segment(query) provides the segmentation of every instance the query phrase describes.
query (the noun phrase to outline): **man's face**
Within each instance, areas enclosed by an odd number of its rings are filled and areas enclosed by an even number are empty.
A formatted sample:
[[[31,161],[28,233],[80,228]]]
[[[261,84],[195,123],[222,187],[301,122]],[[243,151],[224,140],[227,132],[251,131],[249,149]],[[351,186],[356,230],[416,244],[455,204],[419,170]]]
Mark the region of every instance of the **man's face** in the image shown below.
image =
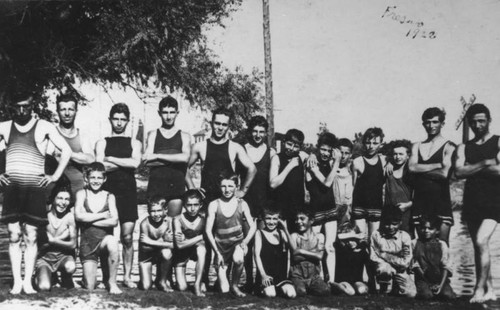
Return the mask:
[[[231,199],[234,195],[237,187],[235,182],[233,180],[227,179],[223,179],[221,182],[220,188],[222,193],[222,196],[226,199]]]
[[[265,139],[267,135],[267,133],[264,127],[262,126],[256,126],[252,129],[251,133],[251,137],[253,141],[253,144],[258,145],[260,145],[265,142]]]
[[[126,129],[129,120],[125,114],[123,113],[114,113],[110,119],[111,126],[114,133],[119,134],[123,133]]]
[[[229,128],[229,120],[230,120],[228,116],[222,114],[219,114],[215,115],[214,119],[211,124],[212,126],[212,134],[215,138],[219,139],[223,139],[226,135],[227,132]]]
[[[172,107],[165,107],[160,111],[158,111],[159,114],[162,120],[162,126],[167,127],[173,127],[175,124],[176,119],[178,115],[178,110]]]
[[[489,132],[489,127],[490,121],[487,117],[485,113],[478,113],[473,116],[471,120],[469,120],[469,124],[472,130],[476,137],[480,137],[483,136]]]
[[[327,161],[329,161],[332,157],[332,152],[333,148],[330,146],[323,144],[325,145],[320,145],[318,150],[319,152],[319,159],[324,162]]]
[[[13,107],[13,118],[16,123],[23,125],[27,123],[31,120],[32,116],[33,106],[32,99],[31,97],[27,99],[22,101],[18,101]]]
[[[364,146],[366,151],[366,153],[368,156],[372,156],[376,154],[379,150],[381,146],[381,137],[375,137],[371,138],[367,138],[364,142]]]
[[[425,119],[422,123],[428,135],[433,136],[439,135],[444,124],[445,123],[440,121],[438,115],[434,117],[429,119]]]
[[[152,204],[149,210],[149,216],[152,221],[156,223],[162,222],[165,217],[165,213],[164,209],[161,204],[154,204],[153,206]]]
[[[63,101],[59,103],[59,104],[57,112],[61,123],[66,125],[70,125],[74,124],[75,119],[77,110],[76,102],[72,101],[63,102],[65,101]]]
[[[341,158],[340,164],[345,165],[348,163],[352,156],[352,152],[351,148],[344,146],[340,146]]]
[[[393,159],[394,163],[398,166],[402,166],[403,165],[407,162],[409,157],[407,148],[403,147],[397,147],[393,149]]]
[[[300,152],[301,146],[299,143],[292,140],[286,140],[284,144],[284,150],[286,155],[290,158],[298,156],[299,152]]]
[[[67,209],[71,202],[71,196],[69,192],[61,191],[55,196],[53,204],[57,213],[60,214],[65,213]]]
[[[197,216],[200,209],[202,205],[201,204],[198,198],[194,197],[195,198],[188,198],[185,204],[185,208],[188,214],[193,217]]]
[[[304,232],[308,230],[311,226],[312,225],[311,220],[306,214],[302,213],[298,213],[295,221],[296,227],[299,232]]]

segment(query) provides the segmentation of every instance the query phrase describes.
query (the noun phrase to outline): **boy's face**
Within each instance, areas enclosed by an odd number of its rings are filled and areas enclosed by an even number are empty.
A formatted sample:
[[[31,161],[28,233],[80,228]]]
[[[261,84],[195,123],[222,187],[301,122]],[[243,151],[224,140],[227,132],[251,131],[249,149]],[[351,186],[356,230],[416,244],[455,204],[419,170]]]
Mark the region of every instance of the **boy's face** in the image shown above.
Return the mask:
[[[266,229],[270,231],[274,231],[278,226],[279,218],[279,214],[275,213],[277,214],[266,213],[263,220],[264,220],[264,222]]]
[[[158,111],[158,112],[162,120],[162,125],[166,127],[171,127],[175,125],[175,122],[178,115],[178,110],[173,107],[165,107]]]
[[[352,156],[352,152],[351,148],[344,146],[340,146],[341,158],[340,164],[346,165],[348,163]]]
[[[323,144],[324,145],[320,145],[318,149],[319,153],[320,160],[323,161],[329,161],[332,157],[332,152],[333,148],[330,146]]]
[[[398,231],[399,230],[400,222],[398,221],[391,221],[382,224],[383,233],[387,236],[385,237],[391,237],[395,235]]]
[[[407,148],[403,147],[397,147],[393,149],[393,158],[394,162],[397,166],[401,166],[405,164],[408,160],[409,157]]]
[[[69,192],[61,191],[55,196],[54,201],[54,206],[57,213],[61,214],[65,212],[70,204],[71,200],[71,196]]]
[[[372,138],[368,138],[363,142],[366,152],[367,155],[372,156],[376,154],[379,150],[381,146],[381,137],[374,137]]]
[[[165,212],[161,204],[155,204],[151,206],[149,212],[149,216],[152,221],[157,223],[162,222],[165,216]]]
[[[252,130],[251,135],[252,141],[253,139],[253,144],[258,145],[260,145],[265,142],[265,139],[267,134],[266,129],[262,126],[255,126]]]
[[[434,238],[437,234],[437,229],[434,227],[432,227],[431,223],[427,222],[424,222],[420,225],[419,230],[419,238],[423,240],[430,240]]]
[[[110,119],[109,118],[112,127],[112,131],[117,134],[121,134],[125,131],[129,121],[128,117],[123,113],[114,113]]]
[[[89,185],[91,190],[95,191],[99,191],[106,180],[106,178],[103,172],[99,171],[91,171],[87,176],[86,180]]]
[[[223,198],[230,199],[234,196],[236,189],[236,184],[233,180],[227,179],[223,179],[221,182],[220,186]]]
[[[290,158],[298,156],[299,152],[300,152],[301,144],[300,144],[297,142],[291,140],[287,140],[286,142],[285,140],[284,148],[285,154]]]
[[[311,220],[310,219],[306,214],[302,213],[298,213],[295,222],[298,232],[304,232],[310,229],[312,224]]]
[[[199,211],[201,207],[201,204],[198,198],[194,197],[192,198],[188,198],[185,204],[185,208],[188,214],[193,217],[197,216]]]

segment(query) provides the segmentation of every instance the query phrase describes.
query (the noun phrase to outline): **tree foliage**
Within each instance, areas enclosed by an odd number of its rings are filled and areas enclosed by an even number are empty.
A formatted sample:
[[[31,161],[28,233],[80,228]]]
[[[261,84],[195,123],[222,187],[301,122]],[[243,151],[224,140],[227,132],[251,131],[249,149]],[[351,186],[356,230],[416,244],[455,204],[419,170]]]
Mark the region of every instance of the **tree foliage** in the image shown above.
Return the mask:
[[[10,1],[0,2],[0,95],[0,100],[4,107],[10,90],[20,85],[40,95],[48,88],[71,88],[75,81],[91,82],[108,87],[112,85],[128,86],[140,91],[152,85],[165,92],[182,91],[190,102],[206,109],[220,105],[230,106],[237,115],[244,116],[260,107],[261,74],[256,71],[246,75],[238,69],[232,71],[224,68],[207,46],[203,27],[222,26],[222,20],[240,5],[241,0],[126,0],[122,1],[108,0],[80,1]]]

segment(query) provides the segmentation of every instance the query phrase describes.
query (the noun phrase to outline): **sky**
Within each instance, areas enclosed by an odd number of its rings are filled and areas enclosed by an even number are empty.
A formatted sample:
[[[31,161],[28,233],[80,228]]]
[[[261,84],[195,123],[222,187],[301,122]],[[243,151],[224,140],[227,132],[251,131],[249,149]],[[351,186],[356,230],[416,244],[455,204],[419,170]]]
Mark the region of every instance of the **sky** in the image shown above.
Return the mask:
[[[492,131],[500,134],[500,124],[495,117],[500,118],[500,18],[500,2],[491,0],[423,0],[419,1],[351,0],[270,0],[273,83],[276,131],[283,132],[290,128],[297,128],[304,131],[307,142],[314,142],[320,122],[327,123],[329,130],[338,136],[353,138],[354,134],[373,126],[382,127],[387,139],[406,138],[414,141],[426,138],[420,119],[422,113],[427,107],[436,106],[445,109],[448,117],[442,134],[458,143],[461,139],[461,129],[457,131],[454,126],[462,111],[460,99],[463,95],[467,102],[473,93],[477,102],[485,103],[492,111]],[[240,66],[249,73],[254,66],[264,72],[262,17],[262,0],[244,0],[241,6],[225,22],[225,28],[212,28],[207,31],[210,45],[226,66],[232,68]]]

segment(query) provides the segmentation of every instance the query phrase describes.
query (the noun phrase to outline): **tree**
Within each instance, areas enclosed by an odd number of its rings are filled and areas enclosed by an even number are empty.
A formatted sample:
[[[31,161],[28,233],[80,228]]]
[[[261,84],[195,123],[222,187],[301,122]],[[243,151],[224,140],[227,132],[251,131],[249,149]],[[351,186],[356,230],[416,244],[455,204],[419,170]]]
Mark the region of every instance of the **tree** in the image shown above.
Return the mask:
[[[241,119],[260,107],[262,99],[260,95],[261,74],[256,71],[244,75],[239,68],[232,71],[222,66],[211,50],[207,48],[204,27],[222,26],[223,19],[239,6],[241,0],[132,0],[116,1],[106,0],[84,1],[12,1],[0,2],[0,101],[3,119],[9,117],[6,106],[11,91],[19,87],[31,90],[39,97],[43,109],[45,102],[41,95],[49,88],[64,89],[78,93],[72,86],[76,81],[91,82],[108,87],[115,85],[132,87],[140,95],[152,85],[165,92],[181,91],[193,105],[197,104],[204,108],[212,108],[219,105],[229,106]]]

